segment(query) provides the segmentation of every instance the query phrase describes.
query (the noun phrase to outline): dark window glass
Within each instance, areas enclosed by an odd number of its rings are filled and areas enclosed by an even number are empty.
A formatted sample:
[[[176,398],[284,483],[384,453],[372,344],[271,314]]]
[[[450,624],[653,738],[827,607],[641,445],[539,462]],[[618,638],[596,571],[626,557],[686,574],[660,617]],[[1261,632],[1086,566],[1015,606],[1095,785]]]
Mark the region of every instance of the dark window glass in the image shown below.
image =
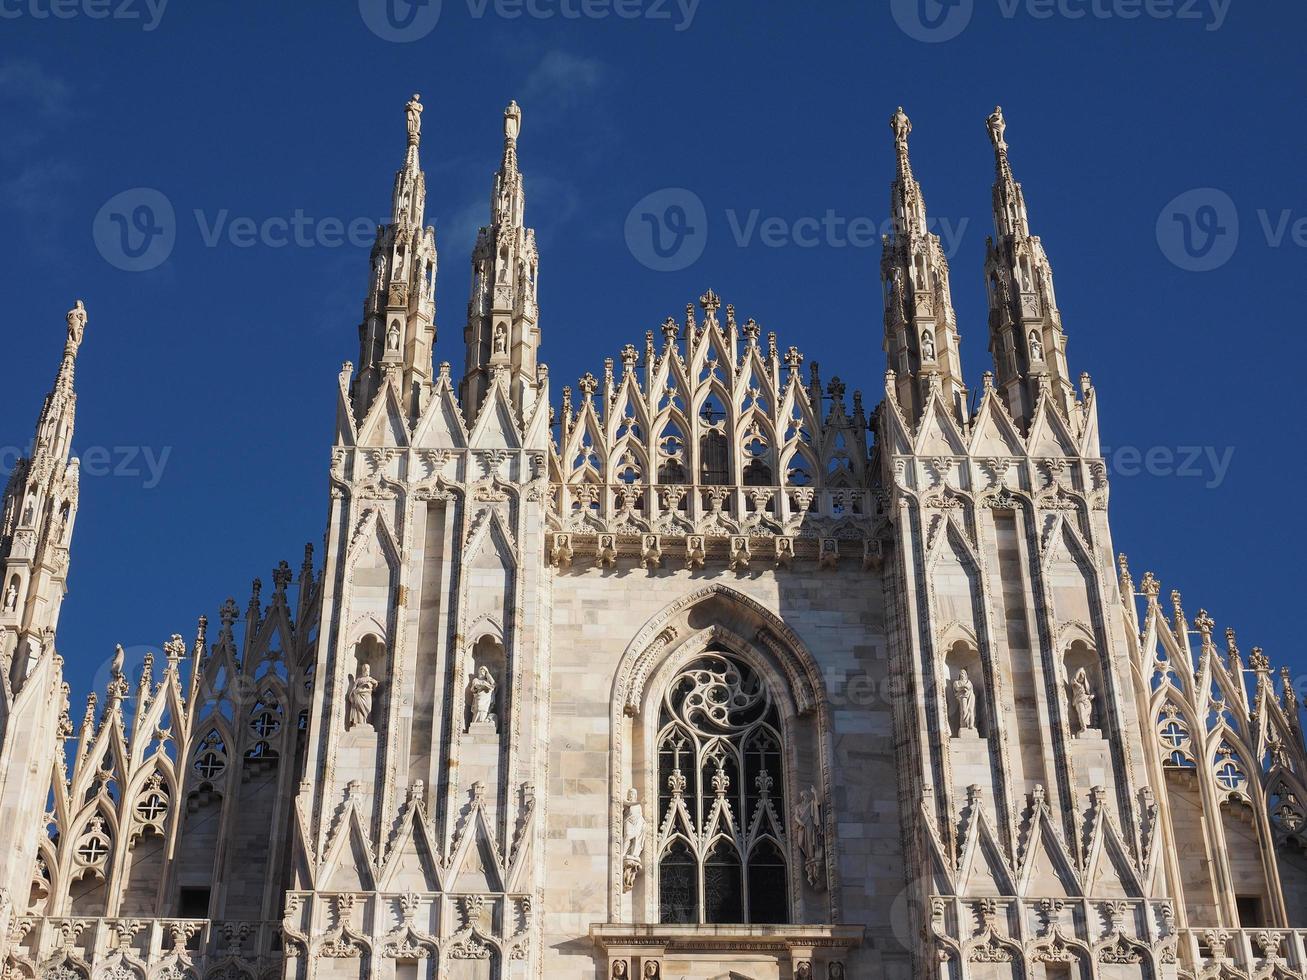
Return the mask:
[[[671,842],[660,864],[660,921],[666,923],[698,923],[697,878],[695,860],[687,844],[682,839]]]

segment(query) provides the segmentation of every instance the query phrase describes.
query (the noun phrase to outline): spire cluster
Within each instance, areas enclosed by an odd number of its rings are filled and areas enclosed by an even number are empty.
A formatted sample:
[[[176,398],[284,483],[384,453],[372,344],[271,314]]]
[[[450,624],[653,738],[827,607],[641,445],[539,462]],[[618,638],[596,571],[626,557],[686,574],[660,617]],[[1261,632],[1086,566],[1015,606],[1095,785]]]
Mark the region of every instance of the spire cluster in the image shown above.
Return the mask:
[[[1007,124],[1002,108],[997,106],[985,122],[996,160],[993,211],[996,237],[989,240],[986,268],[990,310],[989,339],[994,361],[993,386],[1014,422],[1028,429],[1041,397],[1048,396],[1067,421],[1076,416],[1077,396],[1066,364],[1064,335],[1053,289],[1052,270],[1038,237],[1030,235],[1028,215],[1021,187],[1013,175],[1006,136]],[[896,152],[896,172],[891,191],[893,234],[885,238],[882,267],[885,302],[885,348],[893,378],[892,391],[905,416],[914,424],[922,415],[933,391],[938,391],[954,420],[965,423],[968,415],[967,390],[961,376],[960,340],[948,284],[948,264],[937,236],[930,233],[924,197],[912,171],[908,148],[913,123],[900,106],[889,120]]]

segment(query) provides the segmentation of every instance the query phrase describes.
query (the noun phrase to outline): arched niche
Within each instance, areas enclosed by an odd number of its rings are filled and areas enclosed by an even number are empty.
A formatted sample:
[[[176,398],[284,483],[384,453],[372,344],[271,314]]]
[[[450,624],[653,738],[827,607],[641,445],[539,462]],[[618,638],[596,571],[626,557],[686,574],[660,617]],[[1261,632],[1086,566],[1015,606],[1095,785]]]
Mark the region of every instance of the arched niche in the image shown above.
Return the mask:
[[[471,645],[465,663],[464,694],[464,731],[472,730],[473,725],[492,725],[491,733],[500,730],[503,713],[501,706],[505,682],[508,676],[506,651],[501,637],[496,632],[485,632]],[[493,691],[485,692],[478,679],[484,668],[493,684]],[[487,702],[487,695],[489,704],[488,713],[490,717],[478,723],[478,696],[483,707]]]
[[[1098,653],[1087,639],[1075,636],[1066,642],[1063,650],[1061,668],[1061,695],[1064,712],[1070,732],[1077,737],[1101,737],[1105,705],[1102,669]]]
[[[945,656],[945,675],[948,726],[950,735],[954,737],[985,737],[989,734],[991,722],[982,660],[974,642],[964,637],[953,641],[947,648]],[[973,717],[971,726],[966,725],[964,716],[964,700],[967,686],[970,690]]]

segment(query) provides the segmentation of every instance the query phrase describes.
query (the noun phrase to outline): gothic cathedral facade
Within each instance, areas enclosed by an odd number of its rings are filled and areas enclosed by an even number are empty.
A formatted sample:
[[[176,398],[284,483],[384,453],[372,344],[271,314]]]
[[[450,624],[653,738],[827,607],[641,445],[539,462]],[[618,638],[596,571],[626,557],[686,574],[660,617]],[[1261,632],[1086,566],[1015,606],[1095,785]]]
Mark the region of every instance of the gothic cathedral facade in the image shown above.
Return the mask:
[[[1001,110],[987,120],[997,166],[986,276],[993,366],[976,393],[965,386],[948,267],[909,161],[909,118],[894,114],[893,231],[883,246],[885,385],[873,407],[710,291],[554,398],[541,352],[537,239],[526,223],[517,104],[505,110],[502,159],[473,256],[462,378],[435,364],[437,250],[419,158],[422,106],[407,104],[407,149],[372,255],[357,359],[340,370],[324,554],[277,567],[242,608],[233,601],[129,670],[121,653],[75,722],[55,640],[78,504],[74,371],[88,316],[80,300],[67,317],[67,345],[28,457],[9,478],[0,530],[0,818],[0,972],[13,978],[726,980],[1302,978],[1307,972],[1307,761],[1295,688],[1202,611],[1191,617],[1151,573],[1135,578],[1113,549],[1093,384],[1072,373],[1050,265],[1010,165]]]

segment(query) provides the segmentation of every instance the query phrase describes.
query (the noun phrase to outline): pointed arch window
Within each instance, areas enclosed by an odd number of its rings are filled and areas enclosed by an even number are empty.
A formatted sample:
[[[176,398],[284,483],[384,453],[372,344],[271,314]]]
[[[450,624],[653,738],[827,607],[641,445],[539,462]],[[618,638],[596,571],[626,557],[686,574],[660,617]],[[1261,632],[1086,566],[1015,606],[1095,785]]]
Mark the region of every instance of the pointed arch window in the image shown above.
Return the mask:
[[[744,661],[725,651],[708,651],[681,669],[670,682],[661,704],[658,737],[659,833],[659,920],[669,923],[786,923],[790,921],[784,791],[785,767],[779,710],[765,681]]]

